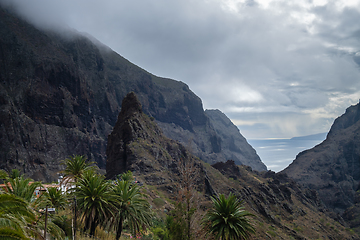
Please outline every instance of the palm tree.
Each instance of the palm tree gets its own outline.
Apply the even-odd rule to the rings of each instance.
[[[23,177],[24,175],[19,176],[17,171],[12,171],[11,176],[6,178],[6,182],[5,187],[7,192],[21,199],[27,203],[29,208],[37,209],[42,207],[40,199],[37,199],[34,193],[37,187],[42,187],[41,182],[32,182],[32,179]],[[45,220],[42,215],[38,217],[36,222],[34,221],[26,227],[29,229],[32,229],[33,235],[36,235],[38,239],[40,237],[40,233],[39,229],[45,230]],[[47,232],[54,236],[58,239],[61,239],[64,234],[62,230],[54,224],[52,222],[48,222],[47,228]]]
[[[66,182],[70,180],[71,179],[75,181],[76,182],[81,178],[84,173],[85,172],[89,170],[95,170],[95,166],[93,166],[94,162],[86,162],[87,158],[83,155],[73,155],[75,156],[71,156],[63,161],[63,162],[66,166],[65,170],[61,171],[64,175],[64,181]]]
[[[116,215],[114,219],[114,227],[116,231],[116,240],[120,239],[124,224],[126,220],[130,228],[134,235],[142,229],[148,228],[151,224],[152,215],[150,211],[150,206],[148,202],[143,198],[140,187],[136,184],[132,184],[131,181],[126,181],[118,179],[114,182],[115,185],[113,189],[114,193],[116,196],[116,200],[115,204],[117,211]],[[126,177],[130,177],[127,174]],[[133,179],[131,177],[127,179]]]
[[[20,171],[21,170],[16,169],[12,169],[12,170],[9,175],[10,178],[14,179],[21,176]]]
[[[47,222],[46,230],[52,235],[58,239],[62,238],[65,234],[65,230],[64,225],[62,222],[58,221],[61,216],[59,216],[59,210],[64,210],[68,203],[67,198],[65,194],[61,189],[57,189],[56,187],[49,187],[46,192],[45,192],[39,197],[39,201],[38,208],[39,208],[43,210],[47,207],[55,208],[56,214],[48,214],[47,217],[48,219],[43,222],[43,221],[39,222],[39,224],[45,228],[45,221]]]
[[[21,175],[21,176],[13,178],[10,177],[6,178],[7,185],[6,183],[5,186],[7,192],[24,199],[25,200],[29,203],[34,202],[36,199],[34,193],[36,189],[37,188],[42,186],[41,182],[32,182],[32,179],[28,178],[24,178],[24,175]]]
[[[0,239],[30,239],[30,235],[33,235],[34,233],[31,223],[35,221],[35,215],[33,211],[29,206],[28,202],[23,199],[12,194],[6,193],[2,193],[0,196]]]
[[[47,188],[47,191],[40,196],[40,206],[43,207],[47,207],[45,206],[52,207],[58,209],[64,209],[67,204],[68,204],[66,195],[65,194],[61,189],[57,189],[56,187],[51,187]]]
[[[230,193],[227,199],[223,194],[218,195],[220,196],[216,198],[212,198],[213,208],[208,211],[204,217],[203,223],[207,229],[208,227],[209,234],[215,235],[216,239],[226,240],[239,239],[247,239],[251,233],[255,233],[255,230],[246,217],[253,215],[248,212],[244,210],[243,201],[239,201],[236,196]]]
[[[89,234],[94,236],[96,227],[101,223],[105,222],[106,218],[111,218],[112,211],[115,210],[111,200],[115,198],[111,188],[110,182],[106,181],[104,176],[97,174],[92,171],[86,171],[82,174],[82,178],[78,179],[77,186],[74,193],[76,197],[77,201],[77,205],[81,213],[81,217],[85,224],[85,231],[91,230]]]
[[[127,181],[132,182],[134,178],[132,173],[130,170],[126,172],[119,175],[118,174],[118,178],[124,181]]]

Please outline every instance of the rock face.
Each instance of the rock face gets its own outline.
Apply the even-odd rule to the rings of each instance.
[[[312,149],[299,153],[295,160],[283,172],[300,183],[318,191],[320,199],[324,202],[327,207],[341,214],[348,208],[352,206],[356,201],[356,191],[359,190],[360,172],[360,103],[348,108],[344,114],[335,120],[327,136],[326,140]]]
[[[113,178],[119,174],[130,170],[136,173],[140,171],[142,172],[149,167],[149,165],[143,166],[143,161],[137,158],[139,154],[134,147],[135,142],[147,141],[146,142],[161,144],[161,132],[159,128],[143,113],[141,104],[137,98],[135,93],[131,92],[123,99],[121,111],[119,114],[118,119],[112,132],[108,137],[107,151],[106,149],[107,159],[106,170],[108,178]],[[146,160],[152,156],[150,154],[142,160]],[[163,158],[163,153],[160,150],[159,154]]]
[[[148,184],[155,185],[160,189],[172,192],[176,192],[176,184],[182,181],[183,177],[181,173],[183,168],[188,162],[194,166],[192,175],[196,183],[195,188],[200,191],[210,194],[214,193],[205,171],[199,160],[193,155],[181,144],[164,136],[159,128],[154,121],[142,112],[141,104],[137,98],[135,93],[131,92],[124,98],[119,116],[112,133],[109,135],[106,153],[107,154],[106,175],[110,180],[119,174],[129,170],[142,179]]]
[[[240,133],[239,129],[235,126],[227,116],[219,110],[206,110],[205,112],[214,128],[220,139],[221,154],[223,159],[232,160],[238,165],[246,165],[252,167],[252,169],[259,171],[266,171],[267,167],[261,161],[255,150],[246,140]]]
[[[105,156],[107,137],[115,124],[121,106],[121,102],[128,92],[136,92],[145,114],[155,118],[167,136],[175,136],[179,131],[186,133],[182,139],[183,143],[193,145],[194,152],[199,158],[212,163],[221,159],[220,140],[203,109],[201,100],[182,82],[157,77],[134,65],[107,47],[96,41],[85,37],[76,32],[68,32],[63,35],[53,32],[39,30],[17,17],[9,11],[0,7],[0,164],[0,168],[7,169],[17,168],[36,180],[52,181],[57,178],[56,172],[62,169],[58,162],[73,154],[83,154],[97,162],[100,168],[105,168],[106,160]]]

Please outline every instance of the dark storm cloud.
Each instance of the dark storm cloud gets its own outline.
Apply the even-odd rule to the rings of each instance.
[[[360,75],[359,68],[354,60],[358,59],[360,29],[357,24],[360,19],[359,5],[347,5],[349,1],[329,1],[329,3],[316,5],[314,1],[290,1],[274,0],[267,4],[263,1],[173,0],[142,1],[138,0],[108,0],[104,1],[86,0],[67,0],[59,1],[37,0],[2,0],[3,3],[11,4],[15,8],[26,18],[41,27],[57,29],[67,26],[92,35],[134,63],[154,74],[186,82],[194,92],[202,98],[205,108],[218,108],[227,114],[241,128],[247,129],[245,137],[289,137],[328,131],[332,119],[343,113],[346,107],[357,102],[360,88]]]

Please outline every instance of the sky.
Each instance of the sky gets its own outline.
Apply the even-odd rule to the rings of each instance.
[[[91,35],[133,63],[155,75],[181,81],[187,84],[193,92],[201,98],[205,109],[219,109],[229,117],[247,139],[272,138],[287,138],[328,132],[335,118],[344,113],[346,108],[359,102],[360,94],[360,1],[348,0],[143,0],[0,0],[5,5],[11,4],[23,17],[40,27],[55,29],[72,28]]]

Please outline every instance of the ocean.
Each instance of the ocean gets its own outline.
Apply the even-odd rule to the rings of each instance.
[[[321,134],[314,135],[303,137],[299,137],[288,139],[257,139],[247,140],[250,145],[254,148],[264,164],[267,166],[268,170],[271,170],[275,172],[279,172],[288,166],[295,159],[297,154],[305,150],[310,149],[322,142],[325,138],[327,134],[323,133]]]

